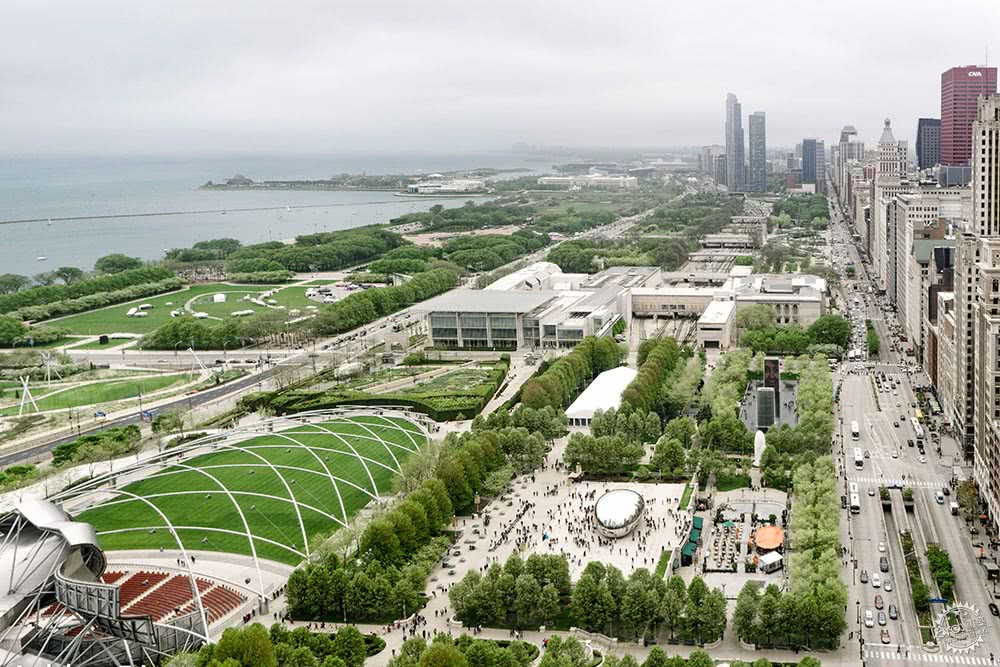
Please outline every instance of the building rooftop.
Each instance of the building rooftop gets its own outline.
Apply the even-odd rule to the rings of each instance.
[[[531,291],[457,289],[415,305],[413,309],[422,312],[470,312],[493,313],[527,313],[560,296],[559,292],[543,290]]]
[[[735,301],[714,301],[708,304],[708,305],[698,321],[698,325],[725,325],[733,316],[736,306]]]
[[[596,410],[606,410],[619,407],[621,402],[621,395],[639,372],[635,369],[622,366],[604,372],[597,376],[591,383],[576,399],[566,411],[567,418],[591,418]]]
[[[939,240],[921,239],[917,239],[913,241],[912,253],[918,262],[929,262],[933,253],[934,248],[943,247],[954,247],[954,239],[943,239]]]
[[[551,278],[561,276],[562,272],[558,265],[550,262],[541,261],[533,263],[519,270],[498,279],[485,288],[491,290],[511,290],[538,289],[543,282]]]

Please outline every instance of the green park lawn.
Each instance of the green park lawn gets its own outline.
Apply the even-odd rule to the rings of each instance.
[[[52,393],[57,387],[45,391],[46,395],[39,398],[43,388],[36,389],[32,386],[32,393],[40,410],[45,411],[103,404],[137,397],[140,393],[147,394],[187,381],[187,374],[175,374],[107,381],[84,385],[56,393]],[[0,410],[0,416],[16,414],[19,407],[15,406]]]
[[[260,310],[260,308],[241,298],[246,294],[256,296],[273,286],[237,286],[220,283],[194,285],[179,291],[129,302],[45,322],[45,324],[67,329],[72,335],[96,335],[118,333],[146,334],[169,322],[171,310],[182,310],[185,303],[192,299],[196,299],[197,308],[217,317],[229,317],[231,312],[241,310]],[[153,306],[146,317],[127,317],[128,309],[148,302]],[[226,303],[213,304],[210,296],[221,292],[228,293]],[[51,345],[56,348],[69,344],[68,340]],[[286,305],[291,308],[290,302],[299,298],[293,293]],[[282,304],[280,291],[275,298]],[[79,347],[76,349],[97,349],[86,347]],[[304,300],[304,288],[300,293]]]
[[[135,339],[119,338],[115,339],[110,339],[107,344],[101,344],[99,338],[86,343],[68,346],[69,351],[82,350],[91,350],[116,348],[123,345],[136,342]]]
[[[357,486],[372,492],[372,478],[379,495],[391,491],[396,458],[400,464],[425,441],[415,425],[406,421],[371,415],[352,418],[358,423],[339,418],[322,424],[296,426],[279,434],[265,435],[237,443],[247,451],[221,449],[183,461],[204,473],[177,467],[157,471],[123,488],[150,501],[174,524],[186,548],[250,555],[252,542],[245,536],[244,516],[259,557],[294,565],[302,560],[303,536],[293,500],[297,502],[307,540],[337,529],[336,519],[348,521],[372,499]],[[121,499],[104,503],[77,515],[77,519],[94,525],[104,550],[177,548],[161,517],[142,501]],[[367,459],[371,478],[351,448]],[[324,467],[344,481],[331,481]]]

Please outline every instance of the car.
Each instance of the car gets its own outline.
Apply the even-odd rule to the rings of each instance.
[[[874,627],[874,613],[870,610],[865,610],[865,615],[864,622],[866,627],[870,628]]]
[[[892,590],[892,584],[890,579],[888,578],[887,577],[883,583],[883,590],[886,592],[891,592]]]
[[[894,420],[893,425],[895,428],[899,428],[899,422]]]
[[[901,407],[901,403],[898,401],[897,400],[896,405],[897,407]]]
[[[927,462],[927,460],[926,456],[922,455],[921,454],[918,458],[918,461],[923,464]]]
[[[890,635],[887,629],[883,628],[880,634],[881,643],[885,644],[889,644],[891,640]]]
[[[880,559],[880,571],[884,573],[889,572],[889,565],[887,557],[883,556]]]
[[[874,487],[869,487],[867,492],[868,496],[875,496],[876,492]]]
[[[847,507],[847,498],[844,494],[841,497],[841,503],[842,509],[846,509]]]
[[[878,550],[881,554],[886,552],[886,546],[885,542],[881,541],[879,542],[878,543]]]
[[[882,610],[884,605],[882,596],[880,595],[876,595],[874,600],[875,608],[878,610]]]
[[[947,487],[942,487],[942,494],[946,496],[950,496],[950,488],[946,486]]]
[[[880,578],[880,574],[873,574],[871,577],[871,581],[873,588],[879,588],[881,584]]]
[[[867,570],[862,569],[860,575],[860,579],[861,583],[866,584],[869,580],[869,576]]]
[[[891,456],[893,459],[897,459],[899,456],[898,452],[894,450],[893,452],[892,450]]]
[[[884,611],[879,611],[877,615],[878,624],[881,626],[887,625],[887,619],[886,615]]]
[[[1000,609],[995,603],[991,602],[988,606],[992,615],[1000,617]]]
[[[898,620],[898,612],[896,606],[891,603],[888,608],[888,615],[891,620]]]
[[[864,453],[864,458],[866,459],[870,459],[870,452],[866,450]]]
[[[910,447],[914,447],[915,445],[914,441],[912,439],[908,439],[907,441],[907,445]]]

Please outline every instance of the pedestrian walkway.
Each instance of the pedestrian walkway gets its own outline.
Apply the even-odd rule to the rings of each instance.
[[[848,475],[848,482],[868,483],[890,487],[904,487],[906,486],[924,488],[933,488],[938,489],[948,485],[944,480],[933,480],[929,481],[925,480],[909,480],[874,477],[858,477]]]
[[[872,647],[865,647],[865,659],[876,659],[888,661],[896,661],[908,664],[919,662],[931,663],[941,665],[991,665],[996,663],[986,656],[972,655],[965,655],[943,651],[939,653],[925,653],[920,647],[914,646],[883,645]]]

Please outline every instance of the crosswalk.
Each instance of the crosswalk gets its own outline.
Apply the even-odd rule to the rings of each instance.
[[[882,645],[873,647],[865,646],[865,659],[876,659],[886,661],[895,661],[905,664],[912,664],[919,662],[941,665],[942,667],[954,665],[996,665],[997,663],[986,656],[957,654],[944,650],[938,653],[926,653],[919,647],[903,647],[898,653],[896,645]]]
[[[884,485],[888,487],[895,486],[907,486],[921,488],[941,488],[947,484],[943,481],[909,480],[895,479],[876,477],[861,477],[849,476],[847,481],[851,482],[866,483],[880,485]]]

